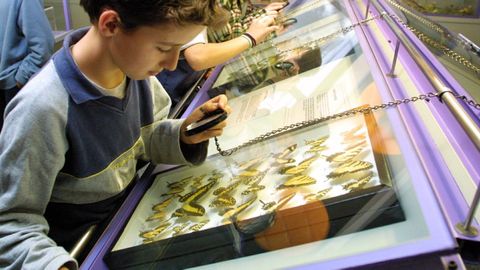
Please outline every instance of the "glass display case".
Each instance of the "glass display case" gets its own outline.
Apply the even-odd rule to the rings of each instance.
[[[401,0],[400,2],[404,5],[406,5],[422,13],[431,14],[441,15],[458,16],[476,16],[478,13],[478,8],[479,8],[477,0],[452,0],[448,1],[428,0],[415,0],[417,1],[409,0]]]
[[[212,96],[225,93],[233,110],[223,134],[210,142],[208,158],[203,165],[192,167],[151,167],[143,176],[82,265],[80,269],[175,269],[193,267],[200,269],[290,268],[323,269],[357,268],[380,269],[390,264],[401,266],[421,265],[427,269],[463,268],[459,246],[461,241],[478,243],[480,239],[476,232],[480,214],[474,212],[480,173],[477,164],[480,159],[478,130],[480,105],[451,75],[419,38],[396,3],[389,0],[375,1],[293,0],[277,21],[283,27],[272,39],[253,48],[215,70],[205,82],[187,109],[185,115]],[[415,28],[422,33],[425,21],[415,20],[418,24]],[[465,221],[471,212],[472,222]]]

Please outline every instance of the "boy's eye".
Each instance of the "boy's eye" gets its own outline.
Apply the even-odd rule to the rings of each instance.
[[[157,49],[161,52],[170,52],[172,49],[172,47],[157,47]]]

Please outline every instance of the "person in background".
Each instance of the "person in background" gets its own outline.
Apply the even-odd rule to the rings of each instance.
[[[271,37],[274,32],[280,29],[275,20],[278,15],[280,10],[286,6],[289,2],[272,2],[264,8],[258,7],[253,5],[250,0],[218,0],[219,5],[230,13],[230,18],[229,23],[224,27],[217,29],[206,29],[181,49],[181,57],[177,69],[173,71],[164,71],[157,75],[157,77],[169,94],[174,103],[179,101],[185,93],[186,89],[179,89],[179,87],[186,78],[195,72],[214,67],[223,63]]]
[[[10,0],[6,1],[0,1],[0,111],[1,115],[0,120],[0,130],[2,129],[3,123],[3,116],[5,107],[9,102],[36,72],[46,63],[53,53],[54,39],[50,25],[44,11],[43,0]]]
[[[226,96],[218,96],[207,101],[184,119],[167,119],[171,101],[155,76],[163,69],[176,69],[180,47],[195,37],[206,27],[213,27],[227,21],[224,11],[212,0],[81,0],[80,3],[89,15],[92,27],[75,30],[65,38],[63,46],[35,77],[31,79],[6,107],[4,128],[0,135],[0,264],[3,269],[78,269],[78,262],[67,252],[92,224],[104,224],[126,196],[136,174],[136,165],[139,160],[170,164],[199,164],[206,159],[209,138],[221,135],[226,120],[196,135],[187,136],[185,132],[188,125],[203,118],[207,113],[220,109],[230,114]],[[101,232],[105,228],[96,228]]]

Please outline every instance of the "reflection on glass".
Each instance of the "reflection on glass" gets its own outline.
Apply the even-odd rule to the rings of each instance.
[[[439,60],[444,63],[454,76],[458,74],[459,82],[463,83],[464,88],[475,98],[479,97],[477,89],[480,84],[480,47],[472,42],[464,36],[450,31],[448,29],[426,17],[410,7],[410,5],[405,5],[405,0],[400,1],[392,0],[386,0],[394,9],[398,17],[405,25],[411,31],[427,46],[434,55],[438,56]]]
[[[279,20],[287,22],[288,26],[277,33],[277,37],[248,51],[226,64],[219,77],[208,94],[212,96],[224,93],[231,98],[256,90],[302,73],[352,53],[357,42],[350,28],[344,31],[338,31],[352,24],[346,15],[344,8],[335,1],[328,1],[324,0],[311,2],[301,6],[291,6]]]
[[[448,1],[430,0],[400,0],[401,3],[405,4],[419,12],[424,13],[430,14],[447,15],[456,15],[460,16],[467,15],[474,16],[476,10],[477,4],[476,0],[453,0]]]

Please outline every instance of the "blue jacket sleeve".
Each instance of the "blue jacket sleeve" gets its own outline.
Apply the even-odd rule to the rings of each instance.
[[[44,12],[43,1],[39,0],[33,1],[23,1],[21,5],[18,20],[18,25],[25,36],[29,54],[22,61],[15,76],[16,81],[23,85],[46,63],[53,53],[54,40],[53,33],[47,18]]]

